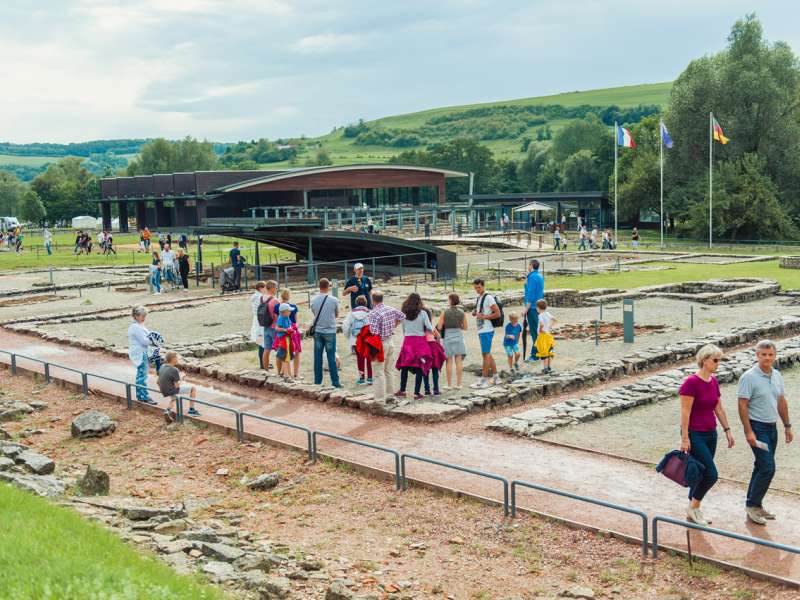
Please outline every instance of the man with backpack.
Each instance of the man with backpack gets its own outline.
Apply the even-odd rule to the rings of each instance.
[[[262,368],[266,370],[270,370],[270,354],[275,341],[276,333],[276,313],[275,308],[280,303],[276,296],[277,288],[277,282],[273,280],[266,281],[266,293],[258,307],[256,314],[258,323],[264,330],[263,338],[264,340],[264,349],[262,357]]]
[[[492,343],[494,335],[494,328],[503,326],[504,318],[502,310],[502,304],[492,295],[485,291],[485,281],[479,277],[473,281],[473,287],[478,296],[475,309],[472,314],[476,319],[478,335],[482,357],[482,376],[478,381],[470,386],[475,389],[486,388],[490,387],[489,378],[492,377],[491,385],[497,385],[501,384],[495,361],[492,355]]]

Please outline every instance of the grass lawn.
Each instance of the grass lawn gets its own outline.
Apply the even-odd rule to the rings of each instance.
[[[548,276],[547,260],[544,260],[544,271],[547,289],[555,289],[570,288],[574,289],[611,288],[627,289],[644,286],[723,278],[754,277],[776,279],[781,285],[782,289],[800,289],[800,270],[778,268],[778,260],[760,262],[725,265],[695,264],[679,264],[656,261],[651,265],[669,267],[664,270],[642,271],[628,271],[568,276]],[[507,278],[502,279],[499,287],[495,278],[487,278],[487,286],[494,290],[519,290],[523,286],[522,282]],[[456,284],[457,289],[468,292],[472,289],[471,285],[462,281]],[[559,265],[559,261],[553,260],[554,267]]]
[[[169,567],[123,543],[120,539],[100,526],[82,519],[78,514],[5,484],[0,485],[0,598],[19,600],[59,600],[69,598],[79,598],[95,600],[225,599],[221,591],[192,578],[178,575]]]

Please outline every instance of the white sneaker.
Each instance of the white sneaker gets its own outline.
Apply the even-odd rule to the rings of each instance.
[[[495,375],[492,381],[493,386],[494,385],[501,385],[502,383],[502,382],[499,376]]]
[[[705,519],[700,509],[690,507],[687,511],[687,521],[703,526],[708,526],[709,522]]]
[[[477,382],[470,385],[470,388],[475,389],[480,389],[489,387],[489,385],[486,379],[484,378],[480,378]]]

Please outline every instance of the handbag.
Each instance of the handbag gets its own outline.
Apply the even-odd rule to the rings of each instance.
[[[325,303],[328,299],[328,295],[325,295],[321,304],[318,312],[312,324],[306,332],[306,337],[313,337],[315,333],[315,329],[323,308]]]
[[[664,476],[684,487],[689,487],[686,475],[689,458],[688,454],[680,452],[674,454],[668,458],[661,471]]]

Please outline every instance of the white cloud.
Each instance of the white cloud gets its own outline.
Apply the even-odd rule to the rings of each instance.
[[[293,44],[292,48],[302,54],[328,53],[343,50],[352,50],[360,48],[364,46],[364,40],[356,35],[348,34],[325,33],[302,37]]]

